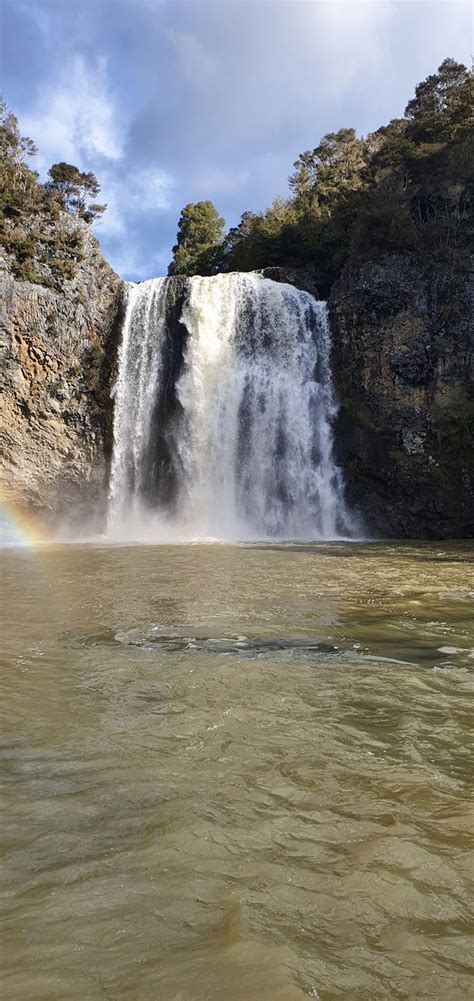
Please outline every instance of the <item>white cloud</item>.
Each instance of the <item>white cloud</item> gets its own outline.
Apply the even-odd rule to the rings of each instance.
[[[41,169],[47,169],[51,163],[60,160],[76,161],[80,167],[99,157],[112,161],[118,161],[123,155],[125,128],[108,84],[106,58],[102,56],[88,62],[82,55],[74,55],[56,79],[50,80],[41,88],[31,109],[21,116],[22,130],[36,141],[40,149],[38,163]]]
[[[249,169],[236,170],[220,168],[218,165],[206,164],[193,171],[193,189],[196,194],[211,199],[221,197],[242,189],[243,185],[248,181],[250,174]]]
[[[173,182],[171,176],[165,171],[159,168],[153,168],[144,169],[132,175],[130,196],[132,200],[133,207],[140,212],[163,210],[169,207],[169,197]]]
[[[139,220],[140,216],[162,212],[170,207],[170,198],[173,186],[172,178],[164,170],[154,167],[136,171],[130,170],[125,177],[117,177],[110,171],[101,174],[101,190],[100,199],[107,204],[107,212],[97,224],[97,236],[103,235],[118,237],[126,234],[128,227],[128,220],[132,219]]]
[[[313,17],[313,37],[319,36],[318,56],[324,60],[324,71],[322,78],[323,91],[330,94],[334,98],[339,93],[345,93],[357,77],[362,73],[366,81],[373,72],[385,66],[386,71],[389,57],[389,48],[390,26],[396,10],[393,4],[354,0],[350,2],[336,2],[308,5]]]
[[[194,87],[200,87],[214,81],[218,66],[217,61],[211,54],[200,39],[194,35],[186,32],[169,29],[167,35],[175,50],[178,61],[179,69],[184,78],[188,79]]]
[[[159,273],[166,269],[169,255],[153,255],[146,261],[143,251],[131,243],[130,234],[144,218],[169,209],[173,182],[170,175],[157,165],[134,168],[133,159],[125,158],[129,121],[127,116],[109,84],[107,59],[101,55],[89,60],[82,54],[74,54],[68,62],[67,67],[49,77],[38,91],[33,104],[20,115],[22,133],[30,135],[40,149],[34,164],[44,179],[52,163],[64,160],[75,164],[82,170],[93,170],[102,188],[97,201],[107,204],[107,211],[94,225],[95,236],[105,241],[112,266],[120,273],[132,278],[141,278],[144,274]]]

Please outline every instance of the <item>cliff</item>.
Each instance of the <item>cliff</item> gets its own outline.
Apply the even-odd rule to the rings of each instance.
[[[337,459],[344,470],[349,503],[359,509],[369,532],[380,536],[442,538],[472,536],[474,528],[474,396],[472,369],[471,299],[469,277],[457,264],[424,262],[419,257],[392,255],[378,261],[353,262],[345,267],[332,290],[329,303],[333,346],[332,369],[340,404],[336,433]],[[71,278],[51,276],[40,263],[37,276],[44,284],[16,280],[7,262],[0,266],[0,328],[3,379],[1,420],[3,431],[0,477],[3,496],[14,503],[55,519],[74,514],[103,516],[112,441],[113,403],[111,397],[122,312],[123,283],[104,260],[88,226],[64,214],[61,227],[80,227],[82,245]],[[300,286],[318,297],[313,270],[280,268],[265,269],[266,276]],[[175,309],[169,320],[171,365],[180,365],[180,319],[182,288],[175,289]],[[158,458],[167,464],[165,435],[157,437]],[[165,412],[173,413],[172,401],[168,401]]]
[[[335,440],[338,462],[344,470],[348,503],[358,510],[369,533],[382,537],[433,538],[473,537],[474,533],[474,402],[472,310],[472,284],[469,272],[456,262],[425,261],[419,256],[387,255],[380,260],[348,263],[330,292],[329,307],[332,337],[332,371],[339,404]],[[295,285],[319,298],[314,271],[309,268],[273,267],[262,270],[265,277]]]
[[[422,257],[388,256],[380,261],[347,265],[332,290],[329,303],[333,343],[333,372],[340,403],[336,440],[340,461],[345,471],[349,502],[359,507],[369,530],[382,536],[431,538],[470,537],[474,534],[474,405],[472,311],[472,289],[467,272],[454,262],[424,262]]]
[[[2,374],[0,488],[4,499],[44,515],[60,516],[80,508],[100,512],[106,491],[108,457],[111,449],[112,413],[110,394],[120,317],[123,283],[102,257],[98,244],[85,223],[61,212],[61,218],[55,225],[67,239],[69,231],[80,236],[80,250],[66,278],[39,262],[35,283],[16,280],[9,256],[0,262],[0,343]]]

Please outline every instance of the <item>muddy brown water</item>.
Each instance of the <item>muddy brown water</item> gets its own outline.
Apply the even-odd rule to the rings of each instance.
[[[464,544],[332,544],[312,545],[58,546],[3,550],[1,557],[3,636],[1,707],[2,822],[0,831],[2,980],[7,1001],[297,1001],[303,999],[366,1001],[390,999],[465,1001],[470,995],[472,913],[470,720],[474,637],[473,549]]]

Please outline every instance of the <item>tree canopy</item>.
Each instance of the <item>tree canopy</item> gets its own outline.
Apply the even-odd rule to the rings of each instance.
[[[472,82],[465,66],[448,57],[439,67],[437,73],[429,75],[426,80],[417,85],[414,98],[409,101],[405,110],[405,116],[409,123],[406,134],[416,141],[449,141],[455,138],[460,130],[472,123],[472,96],[471,92]]]
[[[466,66],[446,58],[437,71],[416,87],[414,97],[408,102],[403,118],[397,118],[365,137],[358,137],[352,127],[326,134],[315,147],[300,154],[289,177],[290,197],[276,200],[268,210],[258,213],[244,212],[239,224],[228,231],[219,267],[223,270],[249,270],[274,265],[312,265],[322,294],[326,296],[345,262],[350,258],[399,252],[441,256],[454,254],[464,267],[472,238],[471,208],[472,200],[473,125],[470,95],[472,80]]]
[[[7,164],[19,166],[25,162],[26,158],[37,154],[37,149],[32,139],[21,136],[18,121],[14,114],[8,110],[5,101],[0,98],[0,155],[3,165]]]
[[[63,162],[52,165],[48,173],[49,180],[47,186],[58,193],[63,208],[90,223],[105,211],[107,206],[88,201],[97,197],[100,191],[100,186],[95,175],[91,172],[81,172],[76,166]]]
[[[173,259],[168,270],[168,275],[210,275],[217,270],[219,256],[223,248],[225,220],[219,215],[212,202],[208,200],[195,203],[189,203],[182,210],[178,225],[177,241],[173,249]]]
[[[367,146],[364,140],[358,139],[353,128],[344,128],[335,133],[328,133],[314,150],[303,153],[294,164],[295,172],[289,177],[289,185],[295,196],[301,209],[311,211],[320,216],[330,217],[332,211],[340,198],[364,187],[366,182]]]
[[[13,272],[18,279],[49,285],[60,284],[64,278],[72,278],[81,255],[82,235],[79,227],[64,226],[61,222],[61,211],[90,223],[105,211],[106,206],[97,204],[94,200],[101,189],[93,172],[81,172],[77,167],[63,162],[52,166],[45,184],[40,183],[38,173],[31,169],[28,162],[38,151],[30,137],[22,136],[16,116],[8,110],[4,101],[0,99],[0,239],[9,257]]]

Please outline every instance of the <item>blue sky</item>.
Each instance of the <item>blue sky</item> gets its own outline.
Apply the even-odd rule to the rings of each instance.
[[[278,195],[285,195],[292,164],[301,151],[314,147],[325,132],[352,125],[363,135],[401,114],[416,85],[448,55],[468,64],[471,45],[470,5],[456,0],[362,0],[285,0],[93,0],[0,0],[2,85],[3,96],[20,121],[22,132],[33,137],[41,151],[35,163],[43,176],[52,163],[62,159],[96,173],[109,209],[94,230],[110,263],[126,278],[140,279],[166,273],[180,210],[185,203],[210,197],[229,225],[236,224],[242,211],[263,209]]]

